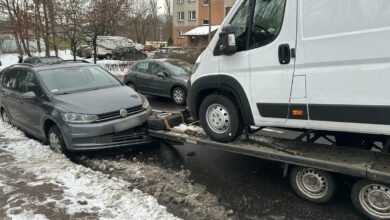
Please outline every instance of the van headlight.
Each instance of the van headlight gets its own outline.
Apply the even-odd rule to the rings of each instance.
[[[147,109],[151,106],[150,105],[147,99],[144,95],[139,94],[140,98],[141,96],[142,104],[142,108]]]
[[[82,124],[91,123],[97,120],[98,120],[98,116],[94,115],[83,114],[73,113],[61,113],[61,116],[64,121],[68,123]]]

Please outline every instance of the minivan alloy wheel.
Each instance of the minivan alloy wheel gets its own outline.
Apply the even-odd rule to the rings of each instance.
[[[62,150],[60,140],[56,133],[52,132],[54,133],[50,133],[49,140],[50,138],[50,146],[52,149],[54,151],[58,153],[62,153]]]
[[[206,118],[208,126],[209,126],[214,132],[219,134],[224,133],[229,129],[230,125],[230,117],[229,113],[225,107],[219,104],[213,104],[212,106],[211,104],[207,110]]]
[[[10,119],[8,114],[4,109],[2,112],[2,118],[3,122],[7,124],[11,124]]]

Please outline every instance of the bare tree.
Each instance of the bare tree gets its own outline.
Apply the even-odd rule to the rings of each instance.
[[[76,51],[81,42],[85,37],[85,31],[87,26],[86,19],[88,15],[86,14],[85,10],[88,0],[70,0],[66,2],[61,4],[60,5],[60,15],[61,17],[60,22],[60,26],[64,34],[64,37],[70,41],[70,45],[73,56],[74,61],[76,61]]]
[[[88,19],[87,24],[86,35],[91,39],[94,53],[94,63],[96,63],[97,49],[97,37],[100,35],[107,35],[111,34],[114,35],[116,31],[119,26],[119,21],[123,18],[127,11],[127,5],[125,0],[96,0],[91,2],[89,7],[90,11],[88,11]]]

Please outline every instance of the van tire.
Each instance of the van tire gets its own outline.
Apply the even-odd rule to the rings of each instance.
[[[202,127],[208,136],[212,139],[219,142],[224,142],[224,143],[233,141],[242,134],[243,130],[243,124],[237,107],[233,101],[229,98],[224,95],[218,94],[213,94],[206,97],[200,105],[199,114],[200,123]]]

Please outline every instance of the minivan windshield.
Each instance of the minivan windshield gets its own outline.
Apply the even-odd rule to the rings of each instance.
[[[168,60],[164,62],[166,66],[170,69],[176,74],[183,75],[187,75],[192,73],[192,68],[193,66],[191,64],[181,60]]]
[[[110,74],[106,71],[100,67],[96,66],[78,66],[74,67],[70,67],[53,69],[43,70],[38,72],[48,90],[55,95],[60,95],[73,93],[94,90],[111,87],[121,86],[120,82],[117,80]]]

